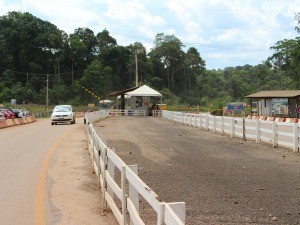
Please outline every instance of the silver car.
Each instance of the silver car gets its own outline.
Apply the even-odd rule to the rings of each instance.
[[[58,105],[54,107],[51,117],[51,125],[53,125],[59,123],[66,123],[71,122],[69,123],[74,124],[75,122],[75,115],[71,105]]]

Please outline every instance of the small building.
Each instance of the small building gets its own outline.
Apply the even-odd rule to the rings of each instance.
[[[130,99],[130,109],[133,110],[145,110],[146,114],[147,115],[153,113],[148,111],[152,111],[154,106],[158,104],[156,103],[161,103],[161,99],[162,95],[161,93],[153,89],[146,85],[144,85],[132,91],[126,93],[127,95]],[[151,102],[150,98],[156,98],[156,100],[152,102]]]
[[[162,94],[146,85],[142,85],[144,86],[135,87],[133,88],[120,91],[109,94],[109,96],[119,96],[116,98],[121,100],[121,105],[120,109],[125,111],[125,100],[127,100],[127,109],[130,110],[144,110],[146,115],[152,114],[152,110],[157,108],[158,103],[162,103]]]
[[[261,116],[266,116],[289,117],[295,117],[299,118],[300,112],[300,90],[280,90],[278,91],[261,91],[247,96],[245,96],[251,100],[252,113]]]

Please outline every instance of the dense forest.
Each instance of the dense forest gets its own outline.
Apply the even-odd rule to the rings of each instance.
[[[205,61],[196,48],[191,47],[184,52],[185,47],[181,41],[173,35],[157,34],[154,38],[154,46],[148,53],[142,43],[136,42],[128,46],[121,46],[117,44],[117,40],[105,29],[97,34],[88,28],[77,28],[69,35],[49,22],[41,20],[29,13],[15,12],[10,12],[0,18],[0,103],[8,103],[12,99],[16,99],[18,103],[46,104],[45,96],[48,89],[49,104],[66,103],[76,105],[86,104],[92,102],[97,103],[98,99],[83,89],[84,86],[97,96],[103,99],[110,93],[135,86],[135,55],[137,58],[139,79],[142,84],[146,84],[164,93],[166,103],[174,105],[179,104],[221,107],[230,101],[245,101],[245,96],[252,93],[263,90],[271,90],[300,89],[300,37],[288,40],[281,40],[271,47],[274,53],[261,64],[255,66],[247,65],[216,70],[210,70],[206,69]],[[295,32],[300,33],[300,13],[294,16],[298,25]]]

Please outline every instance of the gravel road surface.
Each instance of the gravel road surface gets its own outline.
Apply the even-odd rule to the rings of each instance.
[[[98,132],[107,142],[108,146],[115,148],[118,155],[128,164],[139,164],[139,175],[145,183],[157,193],[163,202],[175,202],[182,201],[186,202],[186,224],[280,224],[293,225],[300,224],[300,156],[287,149],[281,148],[273,148],[266,144],[257,144],[252,141],[247,141],[215,133],[203,131],[198,129],[177,124],[161,118],[145,117],[112,117],[98,121],[95,125]]]

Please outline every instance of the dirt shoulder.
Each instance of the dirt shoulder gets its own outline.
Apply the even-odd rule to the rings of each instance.
[[[87,148],[87,139],[82,121],[78,119],[78,124],[72,126],[77,126],[73,132],[58,146],[53,156],[52,163],[49,169],[48,176],[48,184],[50,209],[48,209],[49,213],[48,218],[49,224],[66,225],[116,225],[117,223],[114,217],[110,212],[105,215],[101,215],[100,209],[101,203],[101,191],[98,184],[98,180],[93,170],[88,149]]]
[[[113,117],[99,121],[96,125],[97,132],[107,141],[108,146],[115,148],[118,155],[128,164],[139,164],[139,176],[158,194],[162,201],[171,202],[183,201],[187,203],[186,214],[186,224],[299,224],[300,218],[300,156],[285,148],[274,148],[265,144],[257,144],[252,141],[246,141],[224,135],[207,132],[194,128],[176,124],[161,118],[145,117]]]

